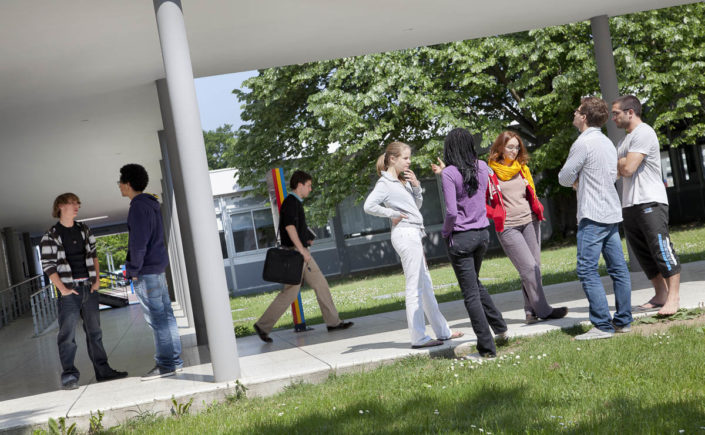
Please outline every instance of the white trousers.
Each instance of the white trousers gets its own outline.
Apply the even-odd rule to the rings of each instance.
[[[421,229],[410,227],[395,227],[391,233],[391,241],[394,248],[401,260],[406,282],[406,310],[408,326],[411,338],[411,344],[416,347],[433,339],[426,334],[424,312],[428,319],[435,334],[438,339],[446,339],[450,337],[451,331],[446,320],[440,311],[433,291],[432,282],[424,255],[422,241],[423,233]]]

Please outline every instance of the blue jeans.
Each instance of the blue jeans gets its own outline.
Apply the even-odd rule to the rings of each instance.
[[[607,267],[607,271],[613,282],[616,311],[614,317],[614,325],[621,327],[628,325],[632,322],[631,307],[631,287],[630,276],[624,256],[618,229],[618,224],[603,224],[583,217],[578,226],[577,239],[577,273],[589,303],[589,317],[592,324],[597,328],[606,332],[614,332],[614,329],[604,288],[598,272],[598,263],[601,252]]]
[[[181,367],[183,363],[181,356],[181,342],[167,287],[165,273],[151,274],[139,275],[134,287],[143,311],[145,319],[153,331],[155,347],[155,361],[159,367],[170,370]]]
[[[107,355],[102,342],[98,296],[98,292],[90,293],[90,284],[86,282],[76,286],[74,290],[78,293],[61,296],[58,300],[58,321],[59,329],[57,341],[62,369],[61,381],[63,386],[70,382],[79,380],[80,374],[74,363],[77,347],[75,340],[75,328],[80,316],[83,321],[83,327],[86,337],[86,342],[88,354],[93,364],[95,374],[98,379],[110,375],[112,371],[108,364]]]

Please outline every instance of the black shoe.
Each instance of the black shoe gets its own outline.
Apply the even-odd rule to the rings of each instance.
[[[530,325],[530,324],[534,324],[540,322],[540,319],[536,316],[531,314],[527,314],[525,324]]]
[[[337,330],[342,330],[347,329],[353,325],[354,323],[351,321],[341,321],[338,325],[334,326],[328,326],[327,329],[329,332]]]
[[[72,380],[62,385],[62,389],[65,390],[74,390],[78,388],[78,381],[76,380]]]
[[[255,331],[261,340],[267,343],[271,343],[274,341],[273,340],[267,333],[260,329],[260,327],[255,323],[253,326]]]
[[[111,369],[111,371],[108,375],[102,376],[96,378],[97,382],[104,382],[124,378],[128,376],[128,372],[124,371],[117,371],[113,369]]]
[[[175,369],[171,369],[163,368],[155,364],[154,368],[141,377],[141,381],[146,381],[164,377],[172,376],[176,373]]]
[[[562,318],[566,316],[568,312],[568,307],[562,307],[558,308],[553,308],[551,313],[545,318],[549,319],[558,319]]]

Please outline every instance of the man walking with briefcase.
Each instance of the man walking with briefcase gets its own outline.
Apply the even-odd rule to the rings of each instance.
[[[325,323],[329,332],[342,329],[346,329],[353,325],[351,321],[346,322],[341,320],[333,302],[328,283],[317,264],[311,255],[308,248],[313,242],[314,237],[309,230],[305,218],[303,200],[312,192],[312,177],[308,173],[298,170],[293,173],[289,183],[290,193],[283,202],[280,209],[279,231],[282,246],[299,252],[303,256],[304,261],[302,281],[306,282],[314,291]],[[276,322],[297,297],[302,283],[285,285],[283,289],[275,298],[260,318],[253,326],[262,341],[269,343],[273,341],[269,334]]]

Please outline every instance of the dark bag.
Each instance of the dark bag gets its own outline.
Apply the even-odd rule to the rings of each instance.
[[[304,261],[304,257],[298,251],[279,247],[274,247],[267,250],[262,277],[266,281],[287,284],[300,284],[302,280]]]

